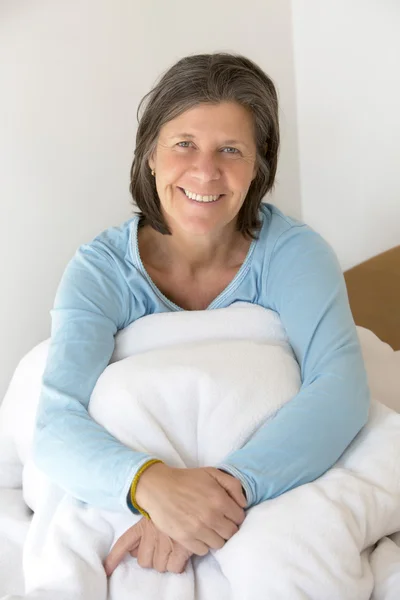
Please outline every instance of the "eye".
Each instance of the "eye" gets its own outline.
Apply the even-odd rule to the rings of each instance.
[[[240,154],[240,152],[237,148],[231,147],[226,147],[222,149],[223,151],[228,150],[229,150],[229,152],[225,152],[223,153],[232,154]],[[193,142],[187,141],[182,141],[175,144],[179,147],[184,149],[189,147],[188,145],[192,143]]]
[[[237,149],[233,147],[225,147],[224,150],[232,150],[235,152],[228,152],[228,154],[236,154],[241,152]]]

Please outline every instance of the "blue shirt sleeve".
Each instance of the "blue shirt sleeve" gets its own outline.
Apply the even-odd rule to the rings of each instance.
[[[138,469],[148,460],[155,457],[135,451],[123,445],[90,417],[87,410],[91,394],[100,375],[108,364],[114,349],[114,336],[118,329],[125,327],[130,313],[130,291],[118,269],[118,265],[95,240],[89,245],[81,246],[65,270],[56,294],[52,315],[52,327],[50,347],[42,382],[42,387],[37,416],[33,450],[35,464],[62,488],[78,499],[99,507],[114,510],[128,509],[127,498],[132,481]]]
[[[334,252],[321,236],[305,225],[299,225],[283,232],[277,240],[266,267],[266,275],[263,293],[271,308],[279,314],[301,369],[301,388],[298,394],[280,409],[274,417],[263,425],[242,448],[229,455],[218,467],[240,479],[248,500],[248,507],[277,496],[295,487],[315,480],[334,464],[368,420],[370,396],[365,369],[357,333],[350,309],[343,275]]]

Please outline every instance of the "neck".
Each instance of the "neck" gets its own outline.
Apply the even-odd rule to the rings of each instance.
[[[240,257],[243,250],[246,245],[246,240],[233,226],[212,235],[194,235],[181,230],[172,230],[172,235],[163,235],[149,228],[147,249],[152,253],[152,261],[156,267],[161,264],[163,268],[179,269],[180,274],[187,277],[193,277],[207,270],[235,266],[238,261],[238,248]]]
[[[166,236],[166,248],[171,259],[178,262],[189,275],[194,275],[198,272],[206,270],[215,267],[226,265],[237,237],[231,232],[223,236],[213,237],[188,235],[184,233],[174,233],[170,236]]]

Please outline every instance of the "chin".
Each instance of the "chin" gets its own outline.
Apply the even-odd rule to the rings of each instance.
[[[186,210],[176,206],[167,211],[163,211],[165,220],[169,225],[172,232],[180,230],[193,235],[209,235],[223,230],[228,226],[232,226],[232,221],[236,221],[238,214],[231,211],[211,210],[207,215],[208,211],[206,207],[204,214],[200,214],[201,210],[198,211]]]

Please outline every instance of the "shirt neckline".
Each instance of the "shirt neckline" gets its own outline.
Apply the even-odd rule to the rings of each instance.
[[[187,310],[176,304],[164,295],[161,291],[155,284],[145,268],[140,256],[138,244],[138,233],[139,215],[135,215],[132,222],[131,227],[132,240],[131,244],[135,265],[146,279],[154,292],[162,302],[172,310],[177,311],[185,311]],[[219,307],[228,295],[234,291],[242,281],[250,269],[251,260],[258,240],[253,238],[244,261],[233,279],[227,286],[204,310],[211,310]],[[263,226],[264,220],[264,214],[260,209],[259,214]],[[262,226],[258,233],[260,235]]]

